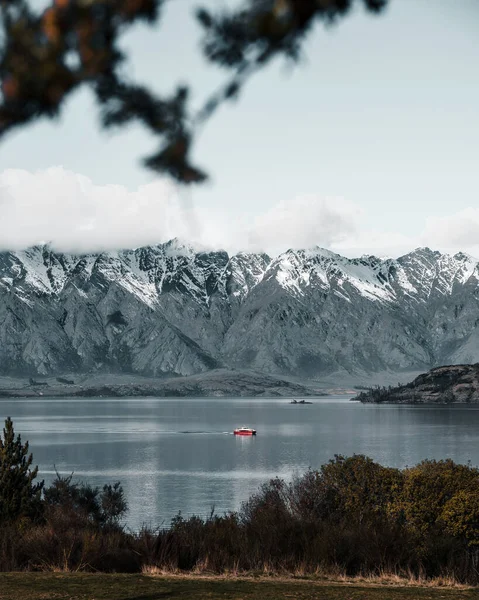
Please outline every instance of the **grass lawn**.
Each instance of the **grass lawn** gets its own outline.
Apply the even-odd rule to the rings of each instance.
[[[174,577],[155,577],[140,575],[116,575],[75,573],[67,574],[43,573],[0,573],[0,600],[174,600],[178,599],[189,600],[313,600],[400,600],[479,599],[479,589],[400,587],[337,583],[301,580],[237,579]]]

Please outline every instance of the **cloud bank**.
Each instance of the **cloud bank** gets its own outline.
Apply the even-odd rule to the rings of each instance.
[[[479,244],[479,208],[475,208],[469,207],[451,215],[438,217],[430,217],[427,221],[423,235],[424,239],[429,240],[431,244],[441,246],[454,246],[467,248],[472,247],[477,247]]]
[[[117,185],[96,185],[88,178],[58,166],[33,173],[23,170],[7,170],[0,174],[0,249],[22,249],[36,244],[47,243],[61,251],[88,252],[137,247],[164,242],[176,237],[203,247],[223,248],[231,252],[240,250],[268,252],[272,255],[290,248],[321,246],[349,255],[368,253],[398,255],[419,246],[429,245],[433,248],[468,251],[479,254],[479,209],[469,208],[448,216],[432,217],[424,224],[423,232],[414,238],[395,231],[368,231],[360,227],[362,212],[358,206],[341,198],[322,197],[315,195],[301,196],[278,204],[261,213],[239,219],[224,218],[201,206],[193,206],[186,192],[161,179],[132,191]]]
[[[133,193],[121,186],[114,185],[96,186],[86,177],[56,167],[33,173],[21,170],[8,170],[0,174],[0,247],[12,249],[24,248],[39,243],[50,243],[59,250],[88,251],[138,246],[177,236],[184,238],[192,237],[194,226],[194,215],[180,201],[173,188],[164,182],[160,181],[141,187]]]
[[[356,234],[356,222],[361,211],[358,207],[341,198],[328,197],[324,198],[313,195],[297,197],[288,201],[281,201],[265,213],[256,216],[247,234],[247,245],[249,249],[256,250],[266,249],[276,251],[283,250],[285,245],[289,247],[310,247],[318,244],[327,247],[331,247],[339,243],[344,242]]]
[[[185,191],[160,179],[133,192],[119,185],[96,185],[88,178],[58,167],[32,173],[22,170],[7,170],[0,174],[0,249],[19,249],[41,243],[48,243],[58,250],[83,252],[135,247],[163,242],[175,237],[205,246],[222,246],[229,250],[281,251],[288,247],[303,247],[318,244],[329,246],[344,239],[354,232],[357,207],[340,199],[309,196],[280,203],[264,214],[256,215],[248,224],[244,219],[241,224],[225,220],[200,206],[193,207]]]

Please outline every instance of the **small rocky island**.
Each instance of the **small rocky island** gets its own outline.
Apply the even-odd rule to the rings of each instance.
[[[303,399],[304,400],[299,400],[293,399],[290,403],[290,404],[299,405],[312,404],[312,402],[307,401]]]
[[[352,399],[367,403],[432,404],[469,404],[479,403],[479,363],[469,365],[455,365],[443,366],[432,369],[428,372],[420,375],[410,383],[393,387],[375,387],[361,392]]]

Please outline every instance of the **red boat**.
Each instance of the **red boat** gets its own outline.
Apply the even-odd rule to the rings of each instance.
[[[251,428],[243,427],[234,430],[234,435],[247,436],[251,436],[256,435],[256,430]]]

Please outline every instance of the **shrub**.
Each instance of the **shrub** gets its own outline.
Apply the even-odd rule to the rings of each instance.
[[[318,470],[310,470],[288,482],[278,478],[262,485],[238,511],[220,516],[211,513],[208,519],[175,517],[169,529],[142,529],[139,533],[125,531],[120,524],[127,508],[121,483],[97,487],[73,482],[72,476],[58,478],[42,492],[42,484],[33,484],[37,470],[31,469],[32,459],[26,444],[14,436],[11,420],[7,420],[1,447],[0,473],[6,486],[0,489],[0,570],[46,569],[51,570],[89,570],[113,572],[137,572],[143,569],[271,572],[306,573],[344,573],[348,575],[375,575],[387,572],[424,577],[444,576],[475,585],[479,580],[479,470],[467,465],[459,465],[450,460],[421,462],[414,467],[401,470],[381,466],[366,456],[336,456]]]
[[[58,521],[62,519],[62,515],[68,524],[79,524],[113,528],[118,527],[120,520],[127,512],[127,505],[123,489],[118,481],[112,485],[104,485],[102,490],[85,483],[72,483],[73,475],[62,477],[57,472],[57,477],[50,486],[44,490],[44,500],[47,520],[54,518]]]
[[[448,503],[451,516],[455,509],[451,502],[456,495],[460,494],[463,504],[466,498],[474,498],[479,492],[479,470],[468,465],[455,464],[451,459],[438,461],[432,460],[424,460],[416,466],[403,470],[404,480],[402,488],[395,497],[393,510],[402,517],[407,526],[422,536],[438,527],[442,531],[444,524],[444,519],[448,520],[444,512]]]

